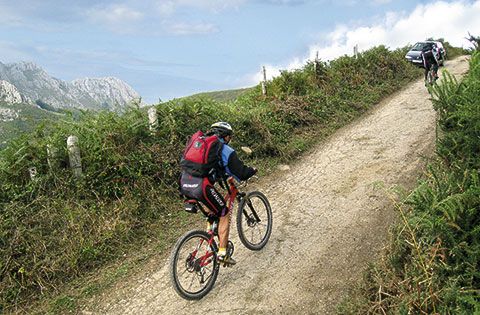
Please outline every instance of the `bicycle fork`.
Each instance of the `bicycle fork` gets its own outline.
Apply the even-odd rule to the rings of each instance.
[[[249,226],[253,226],[261,222],[261,220],[258,215],[254,208],[252,203],[250,199],[247,199],[246,203],[251,212],[250,216],[244,207],[243,211],[242,209],[244,215],[247,219],[247,225]]]

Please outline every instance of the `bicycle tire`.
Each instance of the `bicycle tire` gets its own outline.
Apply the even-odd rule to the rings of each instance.
[[[219,271],[219,264],[217,261],[216,251],[211,251],[208,244],[210,237],[208,233],[202,230],[193,230],[184,234],[176,243],[172,251],[170,258],[170,278],[176,292],[183,298],[189,300],[198,300],[202,298],[211,291],[217,278]],[[195,279],[200,283],[198,278],[201,274],[203,280],[201,273],[204,269],[198,265],[200,259],[205,256],[191,260],[191,256],[192,252],[187,248],[188,257],[180,257],[183,252],[182,249],[187,246],[188,242],[193,240],[193,244],[203,241],[200,246],[206,246],[205,250],[212,254],[209,269],[211,273],[205,285],[201,286],[200,290],[190,291],[180,279],[179,268],[179,263],[185,263],[185,265],[182,269],[182,275],[186,273],[191,275],[191,283],[192,285]]]
[[[237,214],[237,229],[239,237],[245,247],[251,250],[261,250],[267,243],[271,235],[273,220],[271,207],[267,198],[264,194],[258,191],[254,191],[249,193],[241,200]],[[253,237],[254,230],[260,231],[260,242],[254,242],[248,239],[247,234],[247,227],[251,232]],[[255,208],[254,203],[258,205],[257,200],[261,200],[260,207]],[[264,233],[261,233],[261,228],[263,225]]]

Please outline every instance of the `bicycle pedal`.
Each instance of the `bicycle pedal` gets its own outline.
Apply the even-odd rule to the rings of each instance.
[[[220,265],[223,265],[223,267],[230,267],[236,264],[236,262],[233,258],[227,257],[225,258],[219,258],[218,261]]]

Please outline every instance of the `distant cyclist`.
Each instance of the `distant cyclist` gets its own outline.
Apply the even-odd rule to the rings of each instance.
[[[422,53],[421,53],[423,64],[424,69],[425,69],[424,73],[425,83],[427,80],[428,72],[429,72],[432,67],[433,67],[434,74],[435,80],[438,79],[438,74],[439,63],[437,57],[437,48],[435,44],[433,43],[427,43],[422,49]]]
[[[238,157],[234,149],[227,144],[231,141],[233,135],[233,131],[229,123],[223,122],[218,122],[211,125],[211,130],[205,134],[200,131],[194,134],[189,141],[186,148],[181,161],[182,172],[180,180],[180,192],[186,197],[198,200],[207,206],[213,216],[219,218],[218,235],[219,233],[219,250],[217,254],[217,259],[221,262],[232,265],[237,263],[232,257],[227,257],[227,248],[229,233],[231,214],[223,197],[214,186],[216,182],[221,181],[227,176],[232,176],[238,180],[246,180],[253,176],[257,171],[256,169],[245,165]]]

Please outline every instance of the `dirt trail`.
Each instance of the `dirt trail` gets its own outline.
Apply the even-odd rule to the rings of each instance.
[[[238,264],[232,268],[222,268],[214,288],[203,300],[193,302],[184,300],[175,293],[169,281],[168,261],[161,261],[157,271],[144,279],[121,289],[105,299],[93,309],[85,310],[85,314],[206,314],[210,313],[237,314],[332,314],[348,287],[360,278],[367,262],[371,261],[382,245],[395,215],[385,190],[397,185],[411,188],[424,165],[423,157],[431,154],[435,135],[435,115],[422,79],[384,101],[364,117],[338,132],[288,169],[264,178],[256,186],[268,196],[274,213],[274,229],[269,243],[261,252],[251,252],[242,246],[236,235],[235,225],[232,225],[233,240],[236,245],[235,254]],[[446,68],[456,76],[463,74],[468,68],[465,56],[446,63]]]

